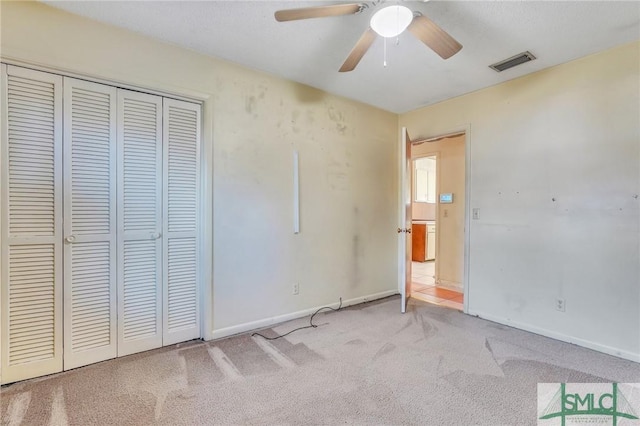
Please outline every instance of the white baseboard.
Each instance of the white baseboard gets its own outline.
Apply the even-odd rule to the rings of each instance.
[[[500,317],[476,311],[468,310],[469,315],[477,316],[483,319],[526,331],[561,341],[573,344],[600,352],[624,359],[640,363],[640,354],[631,352],[608,346],[587,340],[578,338],[564,334],[526,324]]]
[[[440,279],[438,280],[437,281],[437,285],[440,286],[451,289],[461,292],[463,291],[463,287],[462,283],[456,281],[452,281]]]
[[[331,307],[335,309],[339,306],[339,302],[337,302],[287,314],[277,316],[241,324],[212,331],[208,337],[213,340],[241,333],[266,327],[280,323],[310,315],[322,307],[327,306]],[[396,289],[342,301],[342,307],[345,307],[375,300],[398,294],[397,290]],[[397,312],[400,312],[399,307]]]

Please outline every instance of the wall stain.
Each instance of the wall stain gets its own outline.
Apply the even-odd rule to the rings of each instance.
[[[364,255],[365,245],[362,243],[359,229],[361,226],[360,221],[359,208],[356,206],[353,207],[353,226],[355,230],[355,234],[352,238],[352,257],[353,267],[351,283],[354,288],[358,286],[362,280],[361,271],[362,270],[361,263],[365,256]]]
[[[353,272],[351,282],[352,287],[357,287],[361,279],[360,274],[360,259],[361,246],[360,239],[359,235],[354,235],[352,238],[352,246],[353,268]]]
[[[254,96],[250,96],[246,98],[245,99],[245,111],[249,114],[254,114],[254,112],[256,108],[256,97]]]
[[[328,116],[331,121],[335,122],[337,132],[342,135],[345,135],[348,127],[345,123],[345,119],[344,115],[341,111],[337,110],[332,106],[330,106],[327,111]]]
[[[332,121],[337,122],[342,122],[345,120],[341,111],[337,111],[332,105],[327,111],[329,119]]]
[[[348,191],[349,187],[349,176],[347,172],[343,168],[341,163],[336,161],[329,160],[326,167],[327,171],[327,180],[331,188],[337,191]]]
[[[294,90],[296,98],[299,102],[304,103],[314,104],[320,102],[326,97],[327,93],[321,90],[313,88],[309,86],[299,83],[294,83]]]
[[[295,124],[298,124],[299,119],[300,115],[300,111],[298,110],[294,110],[291,114],[291,119],[292,131],[297,134],[300,133],[300,128]]]
[[[307,111],[307,122],[309,125],[314,124],[315,120],[314,111],[310,109],[308,110]]]

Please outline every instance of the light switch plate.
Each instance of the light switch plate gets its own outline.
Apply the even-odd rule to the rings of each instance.
[[[473,208],[472,211],[472,216],[473,220],[479,220],[480,218],[480,209],[478,208]]]

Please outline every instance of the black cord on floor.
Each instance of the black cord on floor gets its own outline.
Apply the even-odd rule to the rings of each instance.
[[[341,310],[342,306],[342,300],[340,297],[340,302],[338,308],[336,309],[328,306],[322,307],[317,310],[311,315],[310,320],[310,325],[297,328],[290,331],[282,335],[279,335],[275,337],[267,337],[261,334],[256,332],[251,335],[252,337],[257,335],[267,340],[275,340],[286,336],[294,332],[304,329],[311,328],[315,328],[319,326],[313,324],[313,320],[314,316],[323,310],[328,310],[337,311]]]

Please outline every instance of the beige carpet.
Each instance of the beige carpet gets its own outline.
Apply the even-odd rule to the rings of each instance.
[[[318,328],[299,331],[282,339],[268,342],[247,334],[213,342],[192,342],[109,361],[40,379],[5,386],[0,393],[1,424],[53,425],[242,424],[321,424],[512,425],[536,423],[536,387],[538,382],[640,382],[640,369],[638,364],[467,316],[453,310],[413,301],[407,314],[399,314],[399,298],[392,298],[315,316]],[[274,335],[308,323],[307,318],[286,323],[265,332]]]

